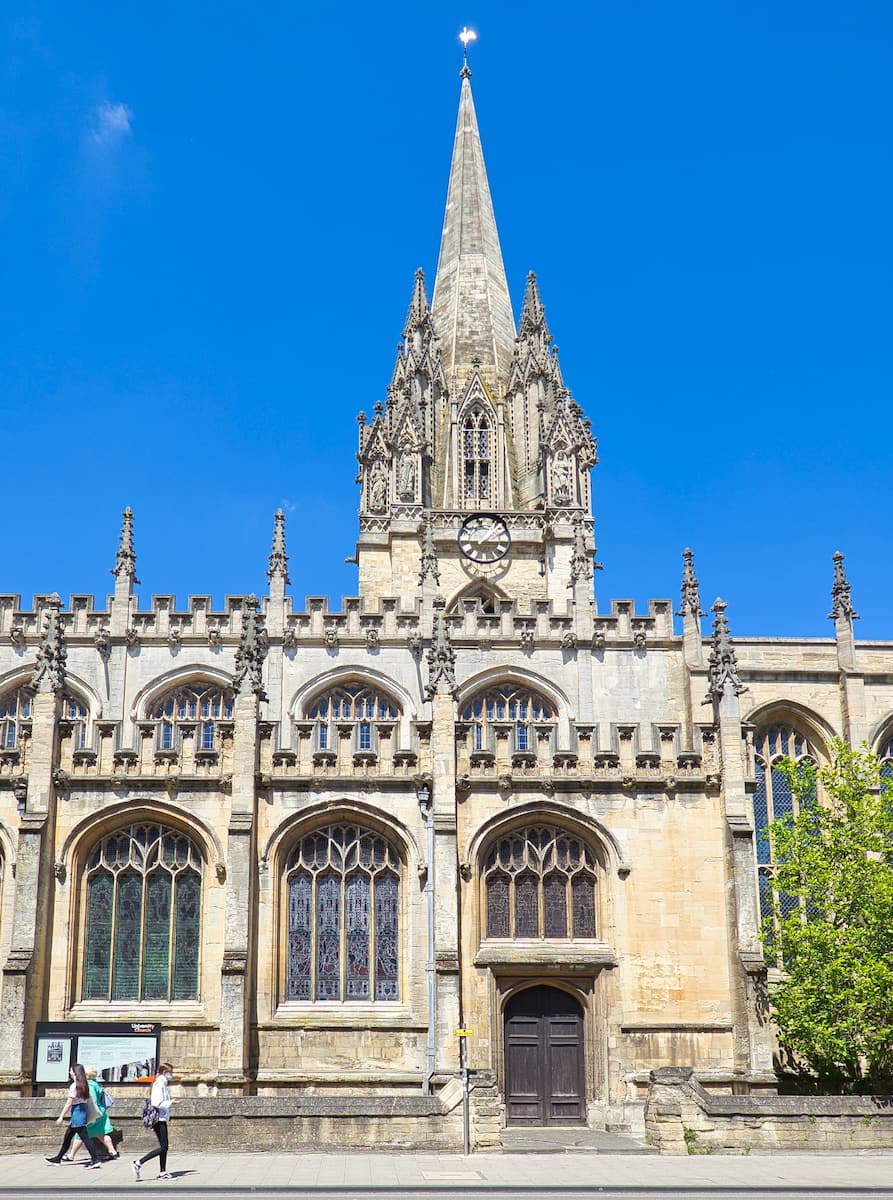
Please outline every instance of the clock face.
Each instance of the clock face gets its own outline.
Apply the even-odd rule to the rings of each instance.
[[[503,559],[510,549],[511,537],[505,521],[497,516],[481,514],[469,517],[463,521],[458,534],[458,543],[461,553],[473,562],[481,564],[491,564]]]

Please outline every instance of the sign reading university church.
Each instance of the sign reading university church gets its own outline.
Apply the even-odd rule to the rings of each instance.
[[[159,1058],[160,1024],[149,1022],[38,1022],[36,1027],[32,1081],[34,1085],[67,1084],[70,1067],[77,1063],[98,1068],[98,1078],[104,1083],[125,1084],[146,1084],[156,1075]]]

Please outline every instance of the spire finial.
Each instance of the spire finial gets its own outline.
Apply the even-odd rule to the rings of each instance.
[[[711,650],[708,662],[708,697],[715,701],[721,700],[730,687],[737,696],[748,689],[742,684],[739,675],[736,654],[731,642],[728,623],[725,613],[727,605],[721,598],[717,598],[712,608],[715,615]]]
[[[288,573],[288,557],[286,552],[285,533],[285,515],[281,508],[275,512],[274,521],[274,532],[267,576],[271,582],[274,577],[281,578],[286,585],[291,583]]]
[[[116,556],[116,566],[110,570],[116,577],[123,576],[129,576],[136,585],[140,582],[135,575],[135,564],[136,558],[133,540],[133,511],[128,505],[122,513],[123,520],[118,550]]]
[[[690,615],[697,620],[706,615],[700,608],[699,587],[699,582],[695,574],[693,563],[693,551],[687,547],[683,552],[684,567],[681,591],[681,601],[680,608],[676,615],[684,617]]]
[[[859,619],[859,615],[854,610],[851,597],[851,587],[846,575],[844,565],[844,556],[840,551],[836,551],[833,556],[834,568],[834,580],[832,588],[832,611],[829,615],[830,620],[842,617],[851,620]]]
[[[468,66],[467,53],[469,43],[477,39],[477,33],[465,26],[458,36],[463,45],[463,68],[460,74],[463,79],[471,77],[471,71]]]

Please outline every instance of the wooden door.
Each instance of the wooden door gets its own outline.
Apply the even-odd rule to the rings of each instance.
[[[582,1011],[578,1002],[566,992],[546,986],[536,986],[519,992],[511,999],[505,1010],[505,1048],[507,1120],[509,1124],[534,1125],[585,1124],[583,1077],[584,1048]]]

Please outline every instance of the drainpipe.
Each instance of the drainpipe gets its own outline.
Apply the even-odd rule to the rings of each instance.
[[[431,1081],[435,1072],[436,1058],[436,985],[435,962],[435,918],[434,823],[433,806],[430,787],[422,781],[417,788],[417,797],[426,832],[426,880],[424,889],[427,909],[427,953],[426,969],[428,997],[428,1026],[426,1052],[426,1069],[422,1085],[423,1095],[431,1095]]]

